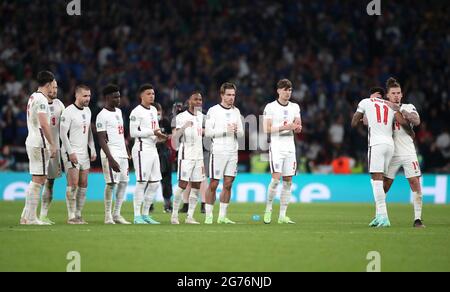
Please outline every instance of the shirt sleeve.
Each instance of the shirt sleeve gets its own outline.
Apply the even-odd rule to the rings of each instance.
[[[364,114],[366,111],[366,102],[367,100],[365,99],[361,101],[358,105],[357,112]]]
[[[103,113],[101,113],[97,115],[96,122],[96,126],[97,132],[104,132],[108,129],[107,128],[106,120],[102,114]]]
[[[68,133],[70,129],[71,124],[71,120],[70,116],[69,111],[64,110],[61,117],[60,128],[60,138],[62,142],[63,146],[65,150],[68,154],[73,154],[70,143],[68,136]]]
[[[266,105],[265,110],[264,108],[263,116],[265,120],[268,119],[273,119],[273,113],[271,108],[270,105]]]
[[[36,112],[39,113],[44,113],[48,114],[48,101],[43,97],[36,99]]]

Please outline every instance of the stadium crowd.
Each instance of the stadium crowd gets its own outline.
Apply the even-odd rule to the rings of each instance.
[[[351,161],[350,172],[366,172],[367,129],[350,130],[350,122],[359,100],[368,96],[368,88],[385,83],[389,76],[395,76],[402,84],[405,102],[414,103],[422,117],[422,123],[415,133],[423,172],[450,172],[450,93],[449,73],[450,55],[449,6],[443,1],[410,1],[403,3],[383,1],[382,16],[367,16],[366,1],[355,0],[305,1],[282,1],[254,0],[232,1],[210,0],[178,1],[82,1],[82,16],[67,16],[64,1],[25,0],[21,1],[1,1],[0,13],[0,170],[28,170],[24,142],[27,135],[26,106],[29,95],[36,89],[35,74],[41,70],[52,70],[56,75],[59,86],[59,98],[68,106],[73,100],[75,85],[82,83],[94,89],[91,107],[94,118],[103,105],[99,89],[111,82],[119,83],[122,95],[122,110],[126,121],[132,108],[137,104],[136,92],[141,84],[151,82],[157,89],[157,99],[169,118],[174,102],[183,102],[192,90],[198,89],[203,93],[205,110],[219,101],[218,86],[225,81],[234,81],[238,86],[237,106],[243,115],[262,114],[265,104],[274,99],[276,80],[288,77],[294,84],[293,98],[302,108],[303,133],[296,136],[300,172],[327,173],[336,172],[340,161]],[[241,151],[240,156],[240,171],[267,171],[269,165],[259,160],[259,152]],[[100,166],[99,158],[95,165]]]

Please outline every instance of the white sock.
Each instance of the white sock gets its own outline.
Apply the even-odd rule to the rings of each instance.
[[[179,209],[179,205],[180,205],[182,199],[183,193],[185,190],[177,186],[174,192],[173,207],[172,214],[172,218],[178,218]]]
[[[116,200],[113,215],[115,217],[120,217],[121,215],[121,209],[124,199],[126,190],[128,183],[126,182],[120,182],[118,185],[116,192]]]
[[[375,212],[375,217],[379,216],[378,215],[377,201],[376,198],[375,189],[373,184],[374,180],[372,179],[369,181],[371,182],[371,186],[373,191],[373,193],[375,204],[376,205],[375,208],[376,214]]]
[[[219,217],[220,218],[226,218],[227,214],[227,210],[229,203],[224,203],[220,202]]]
[[[188,214],[188,218],[193,218],[193,215],[195,211],[198,200],[198,195],[200,191],[201,190],[197,189],[192,188],[189,197],[189,205]]]
[[[292,182],[283,182],[283,184],[280,201],[280,211],[279,218],[285,218],[286,216],[287,209],[291,198],[291,190]]]
[[[39,203],[40,194],[42,185],[32,182],[31,180],[26,196],[25,207],[22,213],[21,219],[22,218],[32,221],[36,220],[37,214],[37,206]]]
[[[78,189],[77,187],[76,202],[76,215],[77,217],[81,217],[82,211],[84,207],[86,199],[86,196],[87,188],[83,188],[79,187]]]
[[[272,179],[268,187],[267,195],[266,208],[266,212],[272,212],[273,200],[275,198],[277,190],[277,188],[280,182],[281,181],[277,180]]]
[[[152,204],[156,194],[156,192],[161,183],[158,182],[156,183],[149,183],[145,191],[144,196],[144,201],[142,213],[144,216],[148,216],[150,207]]]
[[[44,186],[44,190],[42,196],[41,206],[40,217],[47,217],[48,215],[49,208],[52,201],[53,195],[53,186],[50,186],[50,183],[47,181]]]
[[[386,202],[386,195],[384,191],[383,185],[383,181],[373,181],[373,188],[376,204],[377,210],[377,214],[381,216],[388,216]]]
[[[106,184],[104,194],[105,213],[105,218],[111,218],[112,216],[111,209],[112,211],[112,201],[113,191],[115,187],[115,184]]]
[[[214,205],[211,205],[206,203],[205,205],[206,217],[212,217],[213,215],[213,211]]]
[[[146,185],[146,183],[144,182],[137,182],[135,192],[133,199],[134,211],[134,216],[136,217],[141,216],[141,212],[142,204],[144,200],[144,193]]]
[[[421,221],[422,214],[423,196],[421,192],[413,192],[414,211],[415,216],[415,220],[420,219]]]
[[[73,187],[66,187],[66,201],[68,213],[68,219],[70,220],[75,218],[76,206],[76,198],[77,188]]]

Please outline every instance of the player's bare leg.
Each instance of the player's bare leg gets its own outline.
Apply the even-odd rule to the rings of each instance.
[[[40,221],[37,217],[37,210],[40,199],[41,190],[46,180],[46,176],[39,176],[33,175],[26,196],[25,206],[21,215],[20,224],[25,225],[50,225]]]
[[[67,180],[66,197],[66,201],[68,213],[68,219],[67,223],[70,224],[79,224],[79,223],[76,217],[76,196],[78,191],[78,187],[80,180],[80,171],[76,168],[71,168],[67,170]]]
[[[45,222],[53,225],[54,223],[48,217],[48,213],[53,197],[54,179],[47,179],[47,180],[44,186],[44,190],[42,196],[41,202],[40,221]]]
[[[193,217],[198,200],[198,196],[200,192],[200,188],[201,182],[191,182],[191,190],[189,196],[189,205],[187,217],[185,221],[186,224],[200,224]]]
[[[180,209],[179,211],[179,206],[183,197],[185,191],[188,185],[188,182],[180,180],[174,192],[173,207],[171,218],[171,224],[179,224],[178,216]]]
[[[270,224],[272,215],[273,203],[274,198],[275,198],[278,186],[280,184],[281,174],[282,173],[274,173],[273,172],[271,181],[268,187],[267,197],[266,202],[266,207],[264,215],[264,223],[266,224]]]
[[[280,224],[293,224],[296,222],[293,222],[290,218],[286,216],[287,209],[291,198],[292,179],[292,175],[288,177],[283,177],[283,183],[281,195],[280,200],[280,212],[278,222]]]
[[[231,197],[231,190],[233,182],[235,178],[230,176],[224,176],[224,179],[222,192],[220,198],[220,205],[219,216],[217,222],[217,223],[234,224],[236,223],[227,218],[227,210]]]
[[[205,209],[206,213],[205,220],[205,224],[212,224],[213,222],[213,210],[216,199],[216,194],[217,188],[219,184],[219,180],[214,179],[210,179],[210,183],[206,193],[205,196],[205,202],[206,200]]]
[[[383,173],[372,173],[372,182],[371,180],[376,208],[376,216],[374,220],[368,225],[371,227],[390,227],[390,222],[388,216],[387,208],[386,203],[386,194],[384,188],[385,186]]]
[[[82,214],[83,209],[85,204],[86,198],[87,187],[89,170],[82,170],[84,171],[79,171],[79,181],[76,196],[76,210],[75,215],[77,220],[79,224],[87,224],[87,222],[83,219]]]

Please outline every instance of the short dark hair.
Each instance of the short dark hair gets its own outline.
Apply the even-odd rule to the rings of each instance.
[[[39,86],[44,86],[49,83],[53,82],[55,79],[55,77],[53,73],[49,71],[42,71],[38,73],[37,77],[37,81]]]
[[[141,86],[140,87],[138,91],[138,96],[142,96],[140,95],[147,90],[154,89],[153,85],[151,84],[144,84]]]
[[[75,93],[80,92],[78,91],[83,90],[90,91],[90,87],[86,85],[82,84],[81,85],[77,85],[75,89]]]
[[[189,99],[193,96],[196,95],[201,95],[201,92],[198,90],[193,90],[189,95],[188,99]]]
[[[220,88],[220,93],[221,95],[225,94],[226,90],[229,89],[234,89],[236,92],[237,88],[236,85],[230,82],[225,82],[227,83],[222,84]]]
[[[382,94],[380,95],[385,96],[385,90],[381,87],[375,86],[377,87],[373,87],[369,90],[370,94],[371,95],[377,93]]]
[[[277,85],[277,89],[289,89],[293,88],[292,82],[290,80],[286,79],[282,79],[278,81]]]
[[[103,96],[105,97],[113,93],[121,91],[120,90],[120,89],[117,85],[113,84],[107,84],[109,85],[105,86],[102,92]]]

